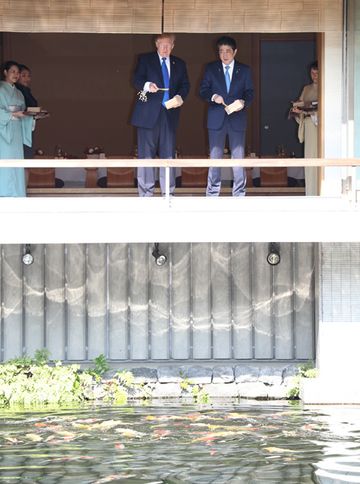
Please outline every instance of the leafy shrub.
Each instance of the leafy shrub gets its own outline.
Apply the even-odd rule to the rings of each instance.
[[[106,359],[105,355],[101,354],[93,360],[95,365],[95,367],[93,370],[97,375],[102,376],[110,369],[109,365]]]
[[[100,377],[110,368],[104,355],[100,355],[94,360],[95,366],[94,370],[81,371],[79,365],[64,365],[60,362],[49,364],[49,350],[43,349],[35,352],[34,358],[26,356],[10,360],[6,363],[0,364],[0,406],[22,405],[27,406],[50,404],[64,404],[75,403],[87,400],[95,400],[101,398],[105,401],[121,404],[126,403],[128,395],[134,388],[134,378],[131,372],[125,371],[116,373],[116,378],[104,381],[99,386]]]
[[[65,404],[84,400],[84,391],[85,387],[91,385],[91,381],[84,375],[79,372],[79,365],[74,365],[62,366],[60,362],[53,366],[42,364],[38,365],[34,364],[28,365],[28,363],[22,367],[9,363],[0,365],[0,405],[22,405],[27,406],[49,404]]]
[[[292,400],[299,399],[301,382],[302,378],[316,378],[318,374],[317,369],[313,367],[312,361],[307,363],[299,366],[298,369],[298,374],[294,377],[292,381],[292,385],[287,393],[288,398]]]
[[[210,402],[210,397],[209,395],[202,386],[203,385],[196,384],[192,381],[187,378],[183,377],[183,373],[181,372],[180,371],[180,375],[184,378],[180,381],[180,387],[183,392],[191,394],[195,403],[200,403],[204,404]]]

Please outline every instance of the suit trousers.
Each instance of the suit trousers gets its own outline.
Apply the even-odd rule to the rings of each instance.
[[[160,113],[159,118],[153,128],[137,128],[138,154],[138,159],[154,159],[157,155],[162,159],[170,159],[174,158],[175,152],[175,129],[170,125],[169,118],[166,108],[162,107]],[[138,187],[139,196],[152,196],[155,188],[155,168],[147,168],[143,167],[137,169]],[[165,194],[166,189],[165,184],[165,168],[160,168],[159,172],[160,186],[162,194]],[[176,180],[175,168],[170,168],[170,193],[174,193]]]
[[[210,159],[222,159],[224,151],[226,136],[228,136],[229,142],[229,146],[231,153],[231,158],[238,159],[244,158],[245,131],[235,131],[231,128],[230,123],[228,118],[226,117],[223,125],[220,130],[208,129],[210,152]],[[214,167],[210,167],[208,173],[208,180],[206,192],[206,196],[219,196],[221,188],[221,168]],[[245,195],[246,179],[246,170],[242,167],[236,166],[238,167],[233,167],[233,183],[232,196],[241,196]]]

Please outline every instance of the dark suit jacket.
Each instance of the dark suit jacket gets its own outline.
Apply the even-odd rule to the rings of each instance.
[[[38,102],[37,101],[32,94],[31,89],[28,87],[21,85],[23,84],[16,83],[16,88],[21,91],[24,97],[26,107],[36,107],[38,106]]]
[[[209,103],[207,125],[208,129],[221,129],[225,118],[229,116],[230,126],[235,131],[246,131],[246,107],[248,107],[253,99],[254,93],[251,74],[249,66],[235,61],[229,94],[227,92],[225,78],[221,60],[210,63],[206,67],[204,77],[201,82],[200,89],[200,96]],[[242,99],[246,102],[243,110],[228,115],[225,111],[223,106],[211,101],[213,94],[217,94],[223,97],[225,104],[230,104],[237,99]]]
[[[142,102],[137,98],[134,110],[132,114],[131,124],[137,127],[150,128],[154,127],[158,119],[162,107],[163,91],[159,91],[156,93],[147,93],[147,102]],[[164,87],[161,66],[158,53],[152,53],[144,54],[139,57],[133,80],[135,88],[139,91],[143,89],[145,82],[149,81],[155,83],[159,87]],[[170,100],[174,95],[179,95],[185,100],[190,88],[185,62],[174,56],[170,56],[170,85],[169,96]],[[171,127],[175,130],[177,126],[180,112],[179,108],[167,110]]]

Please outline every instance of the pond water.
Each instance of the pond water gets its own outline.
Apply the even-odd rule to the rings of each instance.
[[[106,407],[101,406],[72,409],[31,411],[0,410],[0,483],[85,483],[100,484],[110,482],[151,483],[311,483],[360,482],[360,409],[355,407],[309,408],[291,404],[274,405],[247,404],[201,406],[164,404],[155,406]]]

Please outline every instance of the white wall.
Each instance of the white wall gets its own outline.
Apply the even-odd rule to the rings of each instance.
[[[322,122],[324,138],[324,157],[328,158],[347,157],[346,141],[347,126],[343,119],[343,93],[342,70],[343,66],[342,53],[342,45],[343,37],[342,32],[337,31],[324,34],[323,70],[322,75],[323,100],[322,111]],[[321,185],[321,194],[328,196],[341,194],[341,179],[345,175],[347,168],[332,168],[324,168],[324,178]]]

